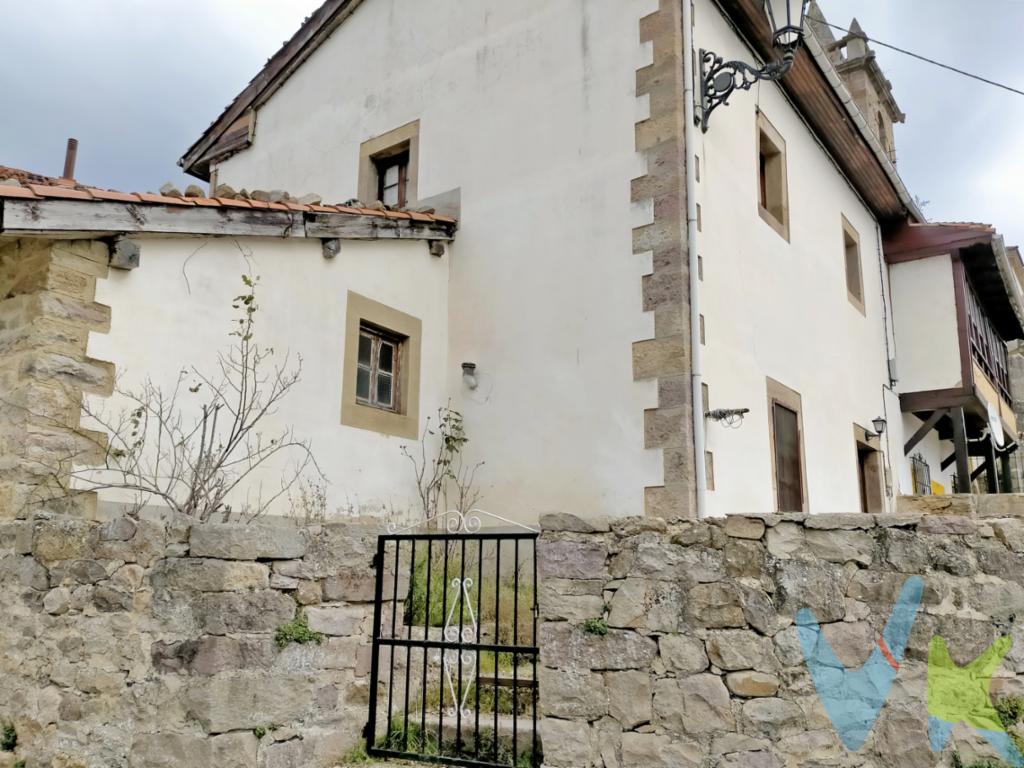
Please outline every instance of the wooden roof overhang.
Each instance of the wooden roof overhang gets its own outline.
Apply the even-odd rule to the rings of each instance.
[[[778,84],[791,99],[844,174],[884,225],[896,224],[917,216],[905,204],[889,173],[852,118],[833,85],[805,45],[798,51],[793,68]],[[762,0],[718,0],[721,8],[762,59],[770,61],[778,58],[765,17]]]
[[[251,142],[254,111],[271,97],[276,91],[364,0],[327,0],[306,19],[300,28],[265,65],[243,90],[224,110],[185,153],[178,163],[186,172],[203,180],[210,181],[210,164],[249,146]]]

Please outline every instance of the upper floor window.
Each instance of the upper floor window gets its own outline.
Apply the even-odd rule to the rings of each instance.
[[[378,181],[378,193],[377,200],[391,207],[402,208],[408,204],[409,153],[407,150],[391,156],[374,158]]]
[[[418,199],[417,185],[418,181],[419,121],[415,121],[365,142],[360,146],[360,157],[358,197],[365,205],[377,201],[394,208],[406,208]]]
[[[969,329],[969,341],[973,359],[991,381],[997,386],[1002,397],[1009,402],[1013,400],[1010,394],[1009,355],[1007,347],[983,307],[972,285],[967,280],[967,309]]]
[[[863,313],[865,312],[862,270],[859,237],[858,233],[844,215],[842,222],[844,253],[846,281],[848,297],[849,301]]]
[[[785,142],[771,123],[759,112],[757,119],[758,175],[759,211],[761,218],[780,234],[785,239],[789,240],[789,215],[787,167]]]

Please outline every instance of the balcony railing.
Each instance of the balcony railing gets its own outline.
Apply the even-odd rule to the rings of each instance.
[[[1002,396],[1007,402],[1011,402],[1008,356],[1008,350],[982,306],[972,286],[968,281],[967,289],[968,329],[972,358],[997,388]]]

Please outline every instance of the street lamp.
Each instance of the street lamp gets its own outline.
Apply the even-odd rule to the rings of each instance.
[[[778,81],[792,68],[797,50],[802,43],[806,13],[810,0],[763,0],[765,13],[771,26],[773,45],[782,55],[781,59],[757,68],[740,61],[726,61],[711,51],[701,50],[701,113],[700,124],[703,132],[707,132],[711,113],[720,105],[727,104],[729,98],[736,89],[747,90],[760,81]]]
[[[887,424],[887,420],[883,417],[879,416],[872,420],[873,426],[876,432],[879,436],[883,435],[886,429]]]

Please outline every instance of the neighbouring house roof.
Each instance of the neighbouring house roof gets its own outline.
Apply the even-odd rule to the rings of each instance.
[[[1014,259],[1019,263],[1020,259],[1016,248],[1005,246],[1003,239],[992,225],[974,222],[946,222],[923,224],[908,224],[887,235],[884,244],[885,262],[893,264],[955,253],[963,262],[965,270],[979,298],[1004,340],[1024,338],[1024,296]]]
[[[242,91],[223,111],[177,163],[188,173],[201,179],[210,180],[210,163],[224,159],[251,144],[252,115],[254,110],[269,99],[286,80],[331,34],[364,0],[327,0],[307,18],[299,29],[266,64]]]
[[[241,197],[207,197],[139,192],[128,193],[88,186],[68,179],[56,179],[0,165],[0,235],[90,233],[94,236],[125,233],[188,234],[366,239],[393,238],[440,240],[452,240],[458,221],[446,216],[414,211],[359,208],[343,205],[304,204],[290,200],[269,202]]]

